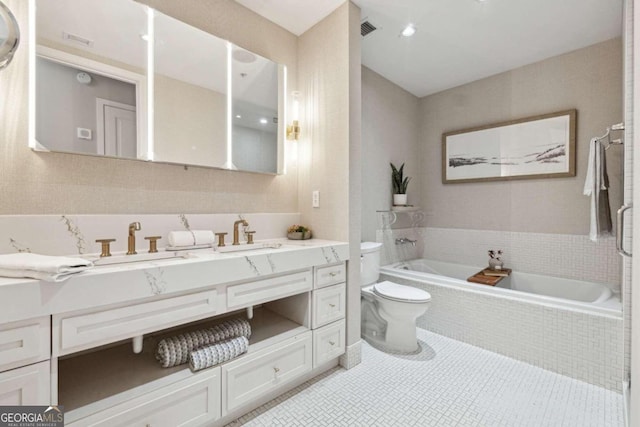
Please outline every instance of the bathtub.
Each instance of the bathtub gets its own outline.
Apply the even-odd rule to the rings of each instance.
[[[492,293],[493,295],[571,308],[604,314],[617,315],[621,312],[621,303],[618,294],[614,293],[608,286],[602,284],[577,280],[513,271],[511,275],[500,281],[495,287],[468,282],[466,279],[484,268],[426,259],[418,259],[387,265],[380,270],[384,274],[419,280],[424,280],[437,285],[458,287],[472,291]]]
[[[567,376],[618,392],[622,392],[622,375],[624,363],[623,344],[623,321],[619,296],[606,285],[576,280],[558,278],[515,271],[495,287],[467,282],[466,279],[481,270],[482,266],[469,266],[423,259],[385,265],[380,272],[380,280],[387,280],[425,290],[431,294],[432,300],[428,311],[417,319],[417,327],[531,364]]]

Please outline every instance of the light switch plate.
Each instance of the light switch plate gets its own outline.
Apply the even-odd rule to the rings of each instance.
[[[312,193],[312,207],[315,208],[319,208],[320,206],[320,194],[319,190],[314,190]]]

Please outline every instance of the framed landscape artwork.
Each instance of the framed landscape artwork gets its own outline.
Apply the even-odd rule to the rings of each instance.
[[[457,183],[538,178],[570,177],[576,175],[575,148],[576,110],[564,111],[468,129],[445,133],[442,137],[442,183]]]

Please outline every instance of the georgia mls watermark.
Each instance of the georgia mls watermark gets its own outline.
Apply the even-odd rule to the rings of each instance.
[[[63,406],[0,406],[0,427],[64,427],[64,417]]]

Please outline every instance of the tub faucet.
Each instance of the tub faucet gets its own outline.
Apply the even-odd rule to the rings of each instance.
[[[238,227],[241,223],[244,227],[248,227],[249,225],[247,221],[243,219],[241,219],[234,222],[233,241],[233,245],[239,245],[239,232]]]
[[[405,244],[410,243],[415,247],[416,245],[416,240],[414,240],[407,238],[403,237],[401,238],[396,238],[395,243],[397,245]]]
[[[141,226],[139,222],[134,222],[129,225],[128,244],[128,250],[126,254],[129,255],[137,254],[135,247],[135,231],[137,231],[141,230]]]

